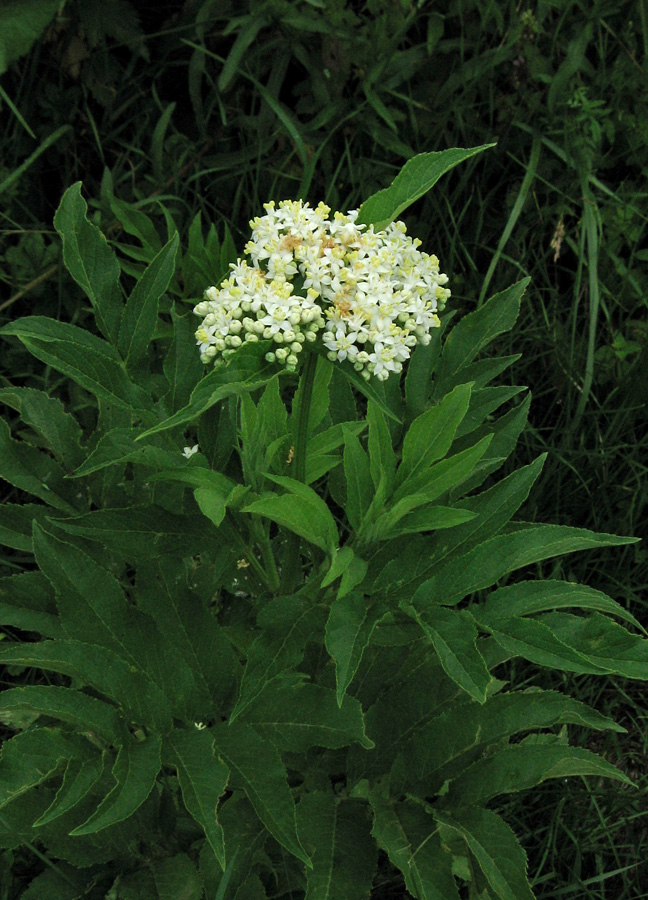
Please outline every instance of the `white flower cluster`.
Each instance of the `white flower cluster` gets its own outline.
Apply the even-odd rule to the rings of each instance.
[[[403,222],[393,222],[383,231],[375,232],[373,226],[356,225],[357,209],[346,214],[336,212],[329,221],[330,208],[321,202],[315,209],[300,200],[265,203],[266,215],[251,220],[252,238],[244,249],[250,260],[240,259],[231,266],[231,277],[205,291],[205,300],[197,304],[193,312],[204,319],[196,334],[203,362],[233,354],[245,342],[272,340],[277,346],[265,357],[295,371],[304,343],[321,339],[332,361],[348,359],[365,379],[386,380],[391,372],[400,372],[414,345],[430,343],[430,329],[440,325],[436,310],[442,310],[450,294],[447,275],[440,273],[438,257],[417,250],[421,242],[408,237]]]

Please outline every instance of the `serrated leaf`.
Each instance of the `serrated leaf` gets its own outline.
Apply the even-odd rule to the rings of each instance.
[[[12,439],[9,425],[0,418],[0,478],[20,489],[37,497],[58,510],[74,515],[78,511],[75,507],[76,492],[69,483],[64,480],[65,472],[51,456],[22,441],[16,441]]]
[[[385,479],[385,493],[388,497],[393,487],[396,465],[396,455],[393,448],[390,432],[383,412],[373,401],[369,401],[367,408],[367,421],[369,429],[368,438],[368,446],[370,465],[370,472],[374,487],[378,489],[381,479]]]
[[[58,617],[53,591],[49,582],[39,571],[21,573],[0,578],[0,624],[13,626],[29,631],[35,631],[47,637],[61,637],[63,633]]]
[[[29,52],[33,44],[46,28],[56,13],[60,5],[58,0],[5,0],[0,9],[0,75],[4,74],[12,62]]]
[[[0,807],[4,806],[33,787],[47,780],[57,772],[63,762],[78,755],[84,756],[90,745],[83,739],[77,736],[67,734],[58,729],[37,727],[22,732],[3,742],[0,760]]]
[[[151,402],[143,390],[130,380],[116,351],[109,343],[74,325],[39,316],[28,316],[10,323],[0,329],[1,335],[18,337],[28,350],[40,360],[68,377],[101,400],[128,411],[149,411]]]
[[[351,525],[354,529],[358,530],[370,505],[373,493],[372,483],[367,453],[362,447],[358,439],[352,432],[344,430],[344,448],[343,463],[346,482],[346,501],[345,511]]]
[[[203,888],[202,881],[195,865],[185,853],[179,853],[171,857],[159,858],[153,861],[151,869],[158,895],[159,900],[203,900]]]
[[[105,750],[102,755],[96,754],[88,759],[82,760],[75,758],[69,759],[64,775],[62,783],[52,803],[34,823],[34,827],[44,826],[73,809],[89,794],[102,777],[106,760],[110,754]]]
[[[505,526],[527,498],[531,488],[541,472],[546,457],[543,453],[533,463],[514,472],[487,490],[476,496],[457,501],[456,507],[472,512],[476,517],[445,534],[434,537],[429,556],[437,567],[443,559],[457,554],[459,550],[465,552],[496,534]]]
[[[336,523],[327,505],[316,493],[313,489],[289,477],[266,474],[267,478],[285,488],[289,493],[282,495],[273,494],[262,498],[243,507],[242,512],[263,516],[287,528],[328,553],[333,552],[338,542],[338,535]]]
[[[77,182],[67,189],[54,217],[54,225],[63,242],[63,256],[66,267],[92,304],[98,324],[105,337],[116,347],[122,307],[121,292],[119,286],[120,267],[115,254],[100,230],[87,220],[87,205],[81,194],[81,182]]]
[[[264,357],[270,343],[263,341],[254,343],[246,343],[226,362],[219,362],[199,382],[192,391],[188,404],[170,417],[142,433],[137,440],[143,439],[153,434],[183,425],[194,424],[202,414],[224,398],[240,395],[263,386],[277,374],[276,364],[266,362]]]
[[[368,900],[377,865],[377,849],[371,837],[365,813],[367,807],[363,801],[349,798],[343,800],[336,798],[333,792],[312,791],[303,794],[297,809],[298,826],[300,839],[312,857],[312,868],[307,874],[307,884],[305,900],[335,900],[352,897],[356,900]]]
[[[438,573],[419,587],[412,598],[411,604],[418,609],[433,603],[456,605],[465,597],[478,590],[491,586],[500,578],[526,565],[571,552],[603,546],[616,546],[635,542],[636,538],[597,533],[584,529],[555,525],[539,525],[519,529],[510,533],[498,535],[482,543],[467,553],[453,559],[444,565]]]
[[[21,712],[31,712],[38,716],[42,715],[61,720],[75,726],[79,732],[95,732],[105,738],[113,739],[119,736],[122,729],[119,715],[115,708],[98,699],[71,688],[51,685],[28,685],[4,690],[0,695],[0,720],[10,725],[14,716]]]
[[[130,741],[120,746],[112,772],[117,783],[100,804],[96,811],[81,825],[75,828],[70,835],[83,835],[92,834],[130,818],[145,801],[153,789],[156,779],[161,767],[161,750],[162,740],[159,735],[149,734],[144,741]]]
[[[223,870],[225,869],[225,848],[223,830],[217,819],[217,810],[218,804],[228,784],[229,770],[224,761],[214,756],[214,740],[210,730],[199,730],[194,728],[185,730],[175,729],[165,738],[164,760],[176,768],[185,807],[190,814],[204,829],[206,838]]]
[[[337,703],[341,706],[347,689],[357,671],[374,629],[386,610],[386,606],[382,601],[375,602],[361,592],[352,592],[336,598],[331,605],[325,633],[325,646],[336,665]]]
[[[453,528],[466,522],[470,521],[476,517],[476,513],[460,508],[441,506],[432,506],[418,509],[402,517],[392,529],[382,533],[383,540],[391,540],[405,534],[409,534]]]
[[[375,788],[368,793],[374,817],[372,833],[380,848],[388,854],[391,863],[402,872],[408,892],[418,900],[459,900],[459,894],[452,871],[452,854],[442,848],[434,818],[421,806],[409,800],[392,801]]]
[[[176,257],[179,245],[179,239],[177,232],[151,261],[138,280],[123,310],[119,329],[118,348],[127,368],[131,369],[144,357],[155,332],[158,319],[159,302],[161,297],[167,289],[174,273]]]
[[[481,308],[467,315],[451,330],[446,339],[436,374],[435,397],[447,390],[446,383],[453,379],[474,360],[478,353],[498,335],[511,329],[516,321],[520,307],[521,299],[531,279],[526,278],[490,298]]]
[[[194,333],[196,320],[191,312],[184,315],[179,314],[174,303],[171,309],[171,317],[173,328],[173,336],[169,350],[165,357],[163,365],[163,371],[169,385],[169,391],[165,398],[165,402],[169,413],[173,414],[188,404],[191,393],[202,377],[204,368],[197,351],[196,341]]]
[[[159,687],[153,682],[148,674],[135,668],[110,649],[99,645],[71,640],[51,640],[38,643],[11,644],[0,647],[0,662],[30,666],[67,675],[87,683],[119,704],[133,723],[148,725],[162,732],[171,728],[171,716],[168,702]]]
[[[230,714],[231,723],[269,682],[298,665],[302,660],[306,643],[323,624],[323,609],[303,599],[296,597],[280,597],[269,601],[263,608],[256,619],[261,632],[248,650],[246,667],[243,675],[238,702]]]
[[[483,874],[498,898],[502,900],[535,900],[526,875],[527,865],[526,855],[510,827],[496,814],[489,810],[477,808],[464,808],[460,811],[453,811],[452,816],[444,812],[435,811],[434,816],[443,826],[461,837],[476,860]]]
[[[402,212],[431,189],[440,177],[460,163],[485,150],[495,146],[495,144],[486,144],[478,147],[467,149],[455,148],[419,154],[406,162],[389,187],[381,190],[370,197],[361,205],[357,220],[358,224],[373,224],[376,231],[382,230]]]
[[[241,720],[253,725],[262,735],[272,740],[282,751],[303,752],[314,746],[339,749],[355,742],[369,750],[374,746],[365,734],[362,708],[357,700],[348,696],[344,697],[342,704],[337,705],[335,691],[312,683],[294,684],[279,679],[266,686],[241,714]]]
[[[497,589],[489,594],[487,598],[477,609],[480,622],[489,623],[569,607],[576,607],[582,609],[591,609],[616,616],[632,624],[640,630],[644,630],[638,620],[625,608],[602,592],[585,585],[553,580],[527,581]]]
[[[432,407],[414,420],[407,431],[403,443],[401,463],[397,472],[397,485],[402,484],[406,479],[427,468],[446,455],[453,441],[455,434],[469,407],[472,384],[463,384],[458,386],[445,396],[438,405]]]
[[[376,378],[367,381],[357,372],[348,360],[335,363],[335,371],[339,372],[354,388],[368,400],[374,402],[387,417],[400,424],[400,418],[390,407],[386,401],[384,383],[379,382],[375,385]],[[325,365],[334,365],[328,360],[326,347],[320,341],[310,346],[311,351],[318,354],[325,361]]]
[[[73,416],[65,411],[63,404],[57,398],[51,397],[43,391],[27,388],[12,387],[0,390],[0,403],[4,403],[17,411],[20,415],[22,423],[31,427],[37,434],[41,436],[57,460],[67,469],[71,469],[80,462],[83,452],[80,446],[82,438],[82,430]]]
[[[217,724],[211,729],[215,750],[231,771],[231,786],[244,791],[257,814],[273,837],[284,847],[309,867],[311,863],[297,836],[295,820],[295,807],[287,779],[287,774],[278,752],[272,743],[263,740],[251,726],[241,722]]]
[[[586,659],[605,671],[631,678],[648,679],[648,640],[643,637],[631,634],[623,627],[596,612],[586,617],[579,617],[563,613],[553,612],[539,617],[538,621],[547,626],[563,643],[576,648]]]
[[[452,805],[466,803],[482,805],[497,795],[529,789],[551,778],[560,778],[576,775],[592,775],[612,778],[629,785],[633,784],[632,780],[618,769],[589,750],[554,744],[522,744],[504,748],[485,758],[478,760],[451,782],[447,802]]]
[[[403,608],[414,618],[432,644],[442,666],[447,675],[472,697],[480,703],[485,703],[489,686],[494,679],[476,645],[477,630],[469,614],[464,611],[455,611],[436,605],[428,605],[415,610],[404,603]]]
[[[469,700],[440,713],[423,726],[402,751],[395,767],[403,780],[401,786],[410,791],[416,791],[424,786],[426,791],[437,791],[446,779],[455,777],[486,752],[489,746],[520,732],[568,723],[598,729],[624,730],[612,720],[577,700],[554,691],[527,690],[496,694],[483,706]]]
[[[74,472],[71,477],[82,477],[119,463],[131,462],[161,468],[168,468],[176,464],[181,467],[185,462],[180,452],[176,452],[156,446],[148,445],[136,442],[136,437],[141,433],[141,429],[126,427],[116,427],[101,436],[94,450]]]

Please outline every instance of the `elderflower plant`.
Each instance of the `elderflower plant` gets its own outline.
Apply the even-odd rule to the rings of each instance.
[[[250,260],[240,258],[230,265],[231,275],[218,287],[207,288],[204,300],[195,306],[194,313],[204,319],[195,334],[203,363],[230,356],[245,342],[272,340],[277,346],[265,358],[295,372],[304,343],[321,340],[331,361],[349,360],[367,381],[372,375],[384,382],[392,372],[399,373],[416,345],[430,343],[430,330],[440,325],[437,313],[443,309],[449,297],[448,276],[440,272],[438,257],[419,251],[420,241],[407,236],[405,223],[394,221],[384,230],[375,230],[373,225],[356,224],[358,209],[330,216],[331,208],[321,202],[314,210],[306,201],[286,201],[265,203],[266,215],[251,220],[252,237],[244,249]]]

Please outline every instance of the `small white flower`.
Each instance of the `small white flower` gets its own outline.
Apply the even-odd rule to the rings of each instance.
[[[183,452],[183,456],[187,459],[191,458],[195,453],[199,452],[199,446],[200,445],[196,444],[192,446],[185,446]]]

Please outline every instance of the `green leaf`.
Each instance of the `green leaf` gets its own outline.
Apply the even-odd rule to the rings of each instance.
[[[113,775],[117,783],[89,818],[81,825],[75,828],[70,834],[75,835],[92,834],[130,818],[148,797],[152,790],[161,767],[161,748],[162,740],[160,736],[150,734],[142,741],[131,741],[120,746],[113,769]]]
[[[19,412],[22,423],[31,427],[46,443],[49,449],[60,463],[69,470],[79,464],[83,454],[80,445],[82,437],[82,431],[74,417],[66,412],[60,400],[49,396],[43,391],[27,388],[12,387],[0,390],[0,403],[4,403]]]
[[[486,702],[489,687],[494,680],[482,656],[476,646],[477,630],[469,614],[464,611],[455,611],[436,605],[429,605],[417,610],[406,604],[401,605],[420,626],[432,644],[444,670],[463,690],[480,703]]]
[[[563,613],[554,612],[539,617],[538,621],[548,626],[561,641],[577,649],[588,661],[592,662],[602,670],[629,678],[648,679],[648,642],[646,638],[631,634],[624,628],[608,618],[597,613],[587,617],[579,617]]]
[[[382,230],[414,202],[428,192],[443,175],[462,162],[483,151],[496,145],[486,144],[478,147],[467,149],[455,148],[419,154],[406,162],[389,187],[374,194],[361,205],[357,221],[359,223],[373,224],[375,231]]]
[[[130,560],[149,559],[169,554],[177,558],[194,555],[205,550],[214,552],[219,547],[219,536],[211,525],[195,516],[177,515],[157,506],[147,505],[119,508],[101,509],[68,519],[57,519],[57,527],[72,535],[77,535],[101,543],[106,547],[116,550]]]
[[[610,777],[629,785],[633,784],[632,780],[618,769],[589,750],[554,744],[523,744],[504,748],[483,759],[478,760],[451,782],[446,802],[452,805],[466,803],[483,805],[494,797],[502,794],[526,790],[537,785],[550,778],[560,778],[576,775],[593,775],[599,777]]]
[[[567,553],[603,546],[616,546],[636,542],[635,538],[596,533],[583,529],[557,525],[539,525],[519,529],[509,533],[498,535],[482,543],[467,553],[453,559],[442,567],[438,573],[419,587],[411,601],[413,606],[418,609],[435,602],[447,605],[456,605],[465,597],[481,589],[492,586],[499,578],[527,565]]]
[[[11,644],[0,647],[0,661],[9,664],[25,665],[39,668],[49,672],[57,672],[85,682],[118,703],[132,723],[144,724],[160,731],[167,731],[171,726],[171,716],[167,701],[159,687],[151,680],[149,675],[138,670],[112,651],[100,645],[71,640],[51,640],[38,643]]]
[[[78,755],[84,755],[89,744],[82,738],[68,735],[58,729],[48,728],[31,728],[3,742],[0,760],[0,808],[27,791],[49,779],[60,769],[62,762]]]
[[[168,287],[174,273],[176,257],[179,245],[179,238],[177,232],[159,252],[144,271],[135,286],[123,310],[119,329],[118,348],[127,368],[132,369],[145,356],[157,326],[160,299]]]
[[[142,433],[138,440],[168,429],[195,423],[202,414],[222,399],[252,391],[266,384],[277,374],[276,364],[267,363],[264,358],[269,346],[267,341],[252,343],[246,343],[226,362],[218,362],[202,379],[193,390],[188,404],[169,418]]]
[[[136,438],[141,434],[141,429],[126,427],[116,427],[101,436],[94,450],[76,470],[71,477],[83,477],[113,465],[120,463],[131,462],[163,469],[169,468],[175,465],[182,468],[186,462],[180,451],[174,451],[136,442]]]
[[[68,762],[61,785],[52,803],[34,823],[34,827],[44,826],[73,809],[85,799],[102,777],[108,752],[104,751],[102,755],[96,755],[86,760],[71,758]]]
[[[114,739],[121,734],[121,722],[117,709],[98,699],[71,688],[48,685],[29,685],[4,690],[0,695],[0,720],[11,727],[14,721],[19,721],[21,713],[28,712],[38,716],[45,716],[67,722],[82,732],[95,732],[105,738]]]
[[[74,504],[76,491],[64,480],[65,472],[51,456],[22,441],[13,441],[8,424],[0,418],[0,477],[14,486],[37,497],[57,509],[73,515],[77,512]]]
[[[242,508],[242,512],[263,516],[287,528],[331,555],[339,543],[336,523],[327,505],[316,493],[313,489],[292,478],[267,474],[267,478],[285,488],[289,493],[282,495],[268,495]]]
[[[438,792],[446,779],[454,778],[480,757],[485,756],[489,745],[494,745],[506,738],[524,731],[551,727],[568,723],[596,729],[609,729],[619,732],[624,730],[611,719],[602,715],[579,701],[555,691],[531,690],[495,694],[483,705],[470,701],[456,704],[429,720],[403,748],[392,772],[397,769],[403,783],[398,786],[409,792],[423,789],[428,792]]]
[[[364,652],[370,640],[375,627],[386,611],[386,606],[381,602],[372,602],[371,598],[360,592],[351,592],[335,599],[331,605],[325,633],[325,645],[329,654],[335,662],[337,689],[336,693],[338,706],[342,705],[346,691],[359,667]]]
[[[177,310],[177,303],[171,307],[171,318],[173,326],[173,336],[170,347],[163,364],[163,371],[169,386],[169,391],[165,398],[166,407],[170,413],[175,413],[189,403],[191,392],[203,376],[204,367],[200,360],[195,337],[195,316],[190,312],[181,316]]]
[[[462,376],[462,372],[474,360],[478,353],[498,335],[511,329],[515,322],[519,313],[521,299],[531,279],[526,278],[490,298],[481,308],[465,316],[461,320],[450,332],[445,342],[436,375],[434,396],[438,397],[444,395],[450,387],[468,378]]]
[[[152,862],[152,872],[159,900],[203,900],[203,887],[201,879],[195,865],[185,853],[179,853],[171,857],[159,858]]]
[[[62,636],[63,632],[59,621],[53,591],[48,581],[40,572],[31,571],[0,578],[0,624],[37,632],[47,637],[53,638]],[[29,547],[31,553],[31,541]]]
[[[370,400],[367,406],[367,420],[369,428],[368,439],[368,446],[371,476],[374,486],[378,490],[381,480],[385,480],[385,493],[388,497],[393,488],[396,465],[396,455],[393,448],[391,437],[384,414],[378,405]]]
[[[60,5],[59,0],[5,0],[0,8],[0,76],[6,72],[10,64],[28,52],[55,15]]]
[[[472,384],[462,384],[455,388],[441,400],[439,404],[429,409],[412,422],[403,440],[402,459],[397,474],[397,485],[402,484],[408,478],[415,475],[445,457],[454,439],[455,434],[469,407]]]
[[[77,284],[81,287],[93,306],[98,326],[106,338],[116,347],[123,304],[119,284],[120,267],[115,254],[100,230],[87,220],[87,205],[81,194],[81,182],[76,182],[65,192],[54,218],[54,225],[63,242],[63,256],[66,267]]]
[[[350,524],[355,530],[359,529],[370,505],[373,492],[368,458],[357,437],[349,431],[345,430],[344,437],[344,454],[343,461],[346,484],[346,501],[345,511]]]
[[[223,830],[217,819],[217,809],[219,801],[228,784],[229,770],[223,759],[215,757],[213,736],[210,731],[194,729],[187,730],[175,729],[165,738],[164,753],[164,760],[176,768],[185,808],[204,830],[206,838],[223,870],[225,869],[225,848]]]
[[[464,553],[473,547],[498,533],[509,521],[526,500],[531,488],[539,476],[547,454],[543,454],[532,463],[514,472],[487,490],[476,496],[456,501],[456,507],[473,513],[476,517],[455,528],[450,532],[434,538],[431,547],[430,557],[436,567],[445,558],[456,555],[460,549]]]
[[[256,620],[261,632],[248,649],[246,669],[243,675],[238,702],[230,715],[230,723],[250,704],[267,684],[302,662],[306,642],[322,627],[324,611],[313,603],[297,597],[280,597],[269,601],[260,612]]]
[[[149,565],[138,567],[137,580],[142,586],[138,593],[138,606],[155,621],[162,636],[188,664],[195,684],[196,704],[211,710],[220,710],[231,696],[235,685],[238,665],[231,646],[217,620],[208,607],[187,584],[184,563],[168,557],[159,557]]]
[[[510,827],[497,815],[489,810],[477,808],[464,808],[460,811],[454,811],[452,816],[444,812],[435,811],[434,816],[442,826],[463,839],[497,897],[503,900],[535,900],[526,876],[527,863],[526,855]]]
[[[326,347],[320,341],[310,346],[311,351],[316,353],[324,360],[326,365],[332,366],[349,381],[352,386],[369,401],[373,401],[387,417],[400,424],[400,418],[390,407],[386,401],[384,384],[379,382],[375,385],[376,378],[367,381],[357,372],[348,360],[332,363],[328,360]]]
[[[379,789],[370,789],[369,796],[374,818],[372,833],[379,847],[388,854],[391,863],[404,874],[406,890],[418,900],[459,900],[459,894],[452,871],[452,855],[442,846],[434,819],[422,806],[410,800],[393,802],[382,794]]]
[[[488,598],[472,611],[477,612],[480,623],[488,624],[516,617],[526,616],[557,609],[572,607],[595,610],[616,616],[632,624],[640,630],[644,630],[638,620],[627,610],[618,603],[600,591],[585,585],[553,580],[545,580],[535,582],[527,581],[501,588],[489,594]]]
[[[523,386],[514,386],[502,385],[494,387],[473,390],[470,405],[467,413],[457,429],[456,439],[462,438],[474,431],[484,423],[485,419],[505,403],[527,389]]]
[[[336,701],[336,696],[333,690],[311,683],[293,684],[284,679],[274,681],[266,686],[246,708],[241,715],[241,720],[254,726],[264,738],[270,738],[282,751],[303,752],[315,746],[339,749],[356,742],[370,750],[374,745],[365,734],[362,707],[356,699],[346,696],[340,706]]]
[[[311,863],[297,836],[295,820],[295,807],[287,779],[287,774],[278,752],[272,743],[263,740],[251,725],[235,722],[216,724],[211,730],[215,750],[231,771],[231,787],[242,789],[267,829],[279,843],[309,867]]]
[[[304,900],[338,900],[342,898],[368,898],[377,866],[377,849],[371,837],[366,816],[366,804],[358,799],[336,797],[332,792],[313,791],[303,794],[297,809],[298,826],[300,839],[312,857],[312,868],[307,874],[307,886]]]
[[[350,546],[346,546],[337,549],[332,558],[331,565],[327,573],[321,583],[321,587],[326,587],[332,583],[345,572],[356,557],[353,550]]]
[[[416,510],[402,517],[392,529],[382,533],[383,539],[390,540],[399,537],[404,534],[409,534],[453,528],[475,518],[477,514],[465,509],[441,506],[433,506]]]
[[[98,398],[119,408],[131,411],[147,411],[150,407],[150,400],[143,391],[130,380],[117,353],[109,343],[76,326],[40,316],[29,316],[12,322],[0,329],[0,334],[17,336],[31,353],[43,362],[65,375]]]

